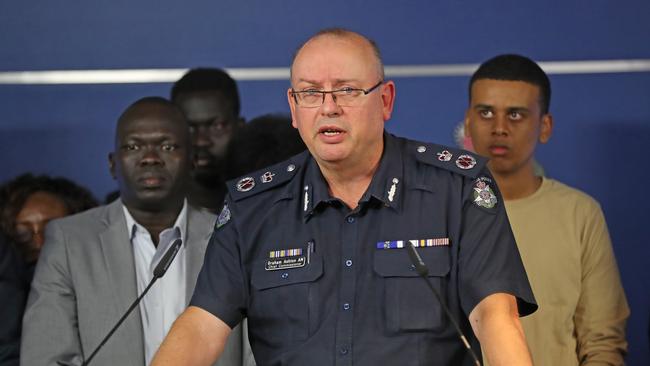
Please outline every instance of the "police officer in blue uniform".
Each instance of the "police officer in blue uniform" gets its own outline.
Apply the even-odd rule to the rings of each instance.
[[[337,28],[320,32],[305,43],[295,56],[292,68],[292,88],[287,92],[294,122],[309,150],[277,165],[230,182],[225,208],[221,212],[190,307],[177,321],[154,361],[154,365],[208,365],[219,355],[230,329],[248,316],[252,348],[258,365],[474,365],[442,306],[413,267],[406,248],[413,245],[429,269],[428,277],[475,351],[479,352],[479,340],[491,365],[532,364],[517,316],[531,314],[536,307],[497,188],[485,166],[486,160],[463,151],[396,137],[383,131],[392,111],[395,92],[393,81],[384,81],[379,53],[375,44],[358,34]]]

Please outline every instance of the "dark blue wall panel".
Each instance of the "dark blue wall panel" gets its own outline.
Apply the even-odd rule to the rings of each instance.
[[[183,68],[199,66],[244,67],[286,67],[298,43],[322,27],[342,26],[357,30],[375,39],[381,47],[386,65],[477,63],[502,52],[519,52],[541,61],[629,59],[650,59],[650,2],[643,0],[620,2],[600,0],[586,2],[456,1],[391,1],[335,0],[318,2],[296,1],[122,1],[5,1],[0,4],[0,71],[153,68]],[[630,365],[650,365],[648,330],[650,303],[649,237],[650,177],[646,155],[650,144],[650,73],[552,75],[554,93],[551,107],[556,122],[554,135],[549,144],[541,147],[537,156],[549,175],[584,190],[599,200],[605,210],[632,312],[629,324]],[[91,188],[100,197],[115,187],[108,173],[106,155],[110,151],[115,120],[125,106],[145,95],[168,95],[170,84],[87,85],[0,85],[0,182],[26,171],[65,175]],[[467,101],[467,77],[397,78],[397,99],[394,116],[386,128],[398,134],[452,145],[452,130],[462,118]],[[267,112],[287,112],[285,92],[289,82],[281,81],[241,81],[243,115],[249,119]]]

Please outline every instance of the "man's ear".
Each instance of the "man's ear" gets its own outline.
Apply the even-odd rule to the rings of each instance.
[[[543,144],[547,143],[549,141],[552,134],[553,126],[553,118],[551,114],[547,113],[542,117],[540,129],[539,142]]]
[[[381,94],[383,109],[383,115],[384,121],[389,120],[392,114],[395,99],[396,89],[395,85],[393,81],[389,80],[384,83],[384,84],[380,86],[381,90],[380,89]]]
[[[287,98],[289,105],[291,113],[292,119],[292,125],[294,128],[298,128],[295,115],[296,115],[295,110],[296,109],[295,100],[292,94],[292,88],[287,89]]]
[[[115,179],[117,179],[115,171],[114,152],[113,154],[112,152],[108,154],[108,159],[109,169],[111,176]]]

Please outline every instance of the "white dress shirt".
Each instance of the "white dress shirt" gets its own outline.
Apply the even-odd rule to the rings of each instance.
[[[134,254],[138,294],[143,292],[153,277],[153,270],[175,239],[179,238],[183,241],[180,249],[164,276],[157,280],[139,304],[144,336],[146,366],[150,364],[157,350],[176,319],[187,307],[186,290],[187,275],[185,254],[186,250],[187,203],[186,200],[173,226],[162,231],[159,236],[158,247],[155,246],[148,231],[135,221],[125,206],[123,208]]]

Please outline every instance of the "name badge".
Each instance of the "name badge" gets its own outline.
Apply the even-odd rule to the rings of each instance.
[[[306,259],[305,256],[292,256],[294,257],[289,257],[274,259],[269,259],[265,264],[265,270],[270,271],[287,269],[304,267],[306,263]]]

